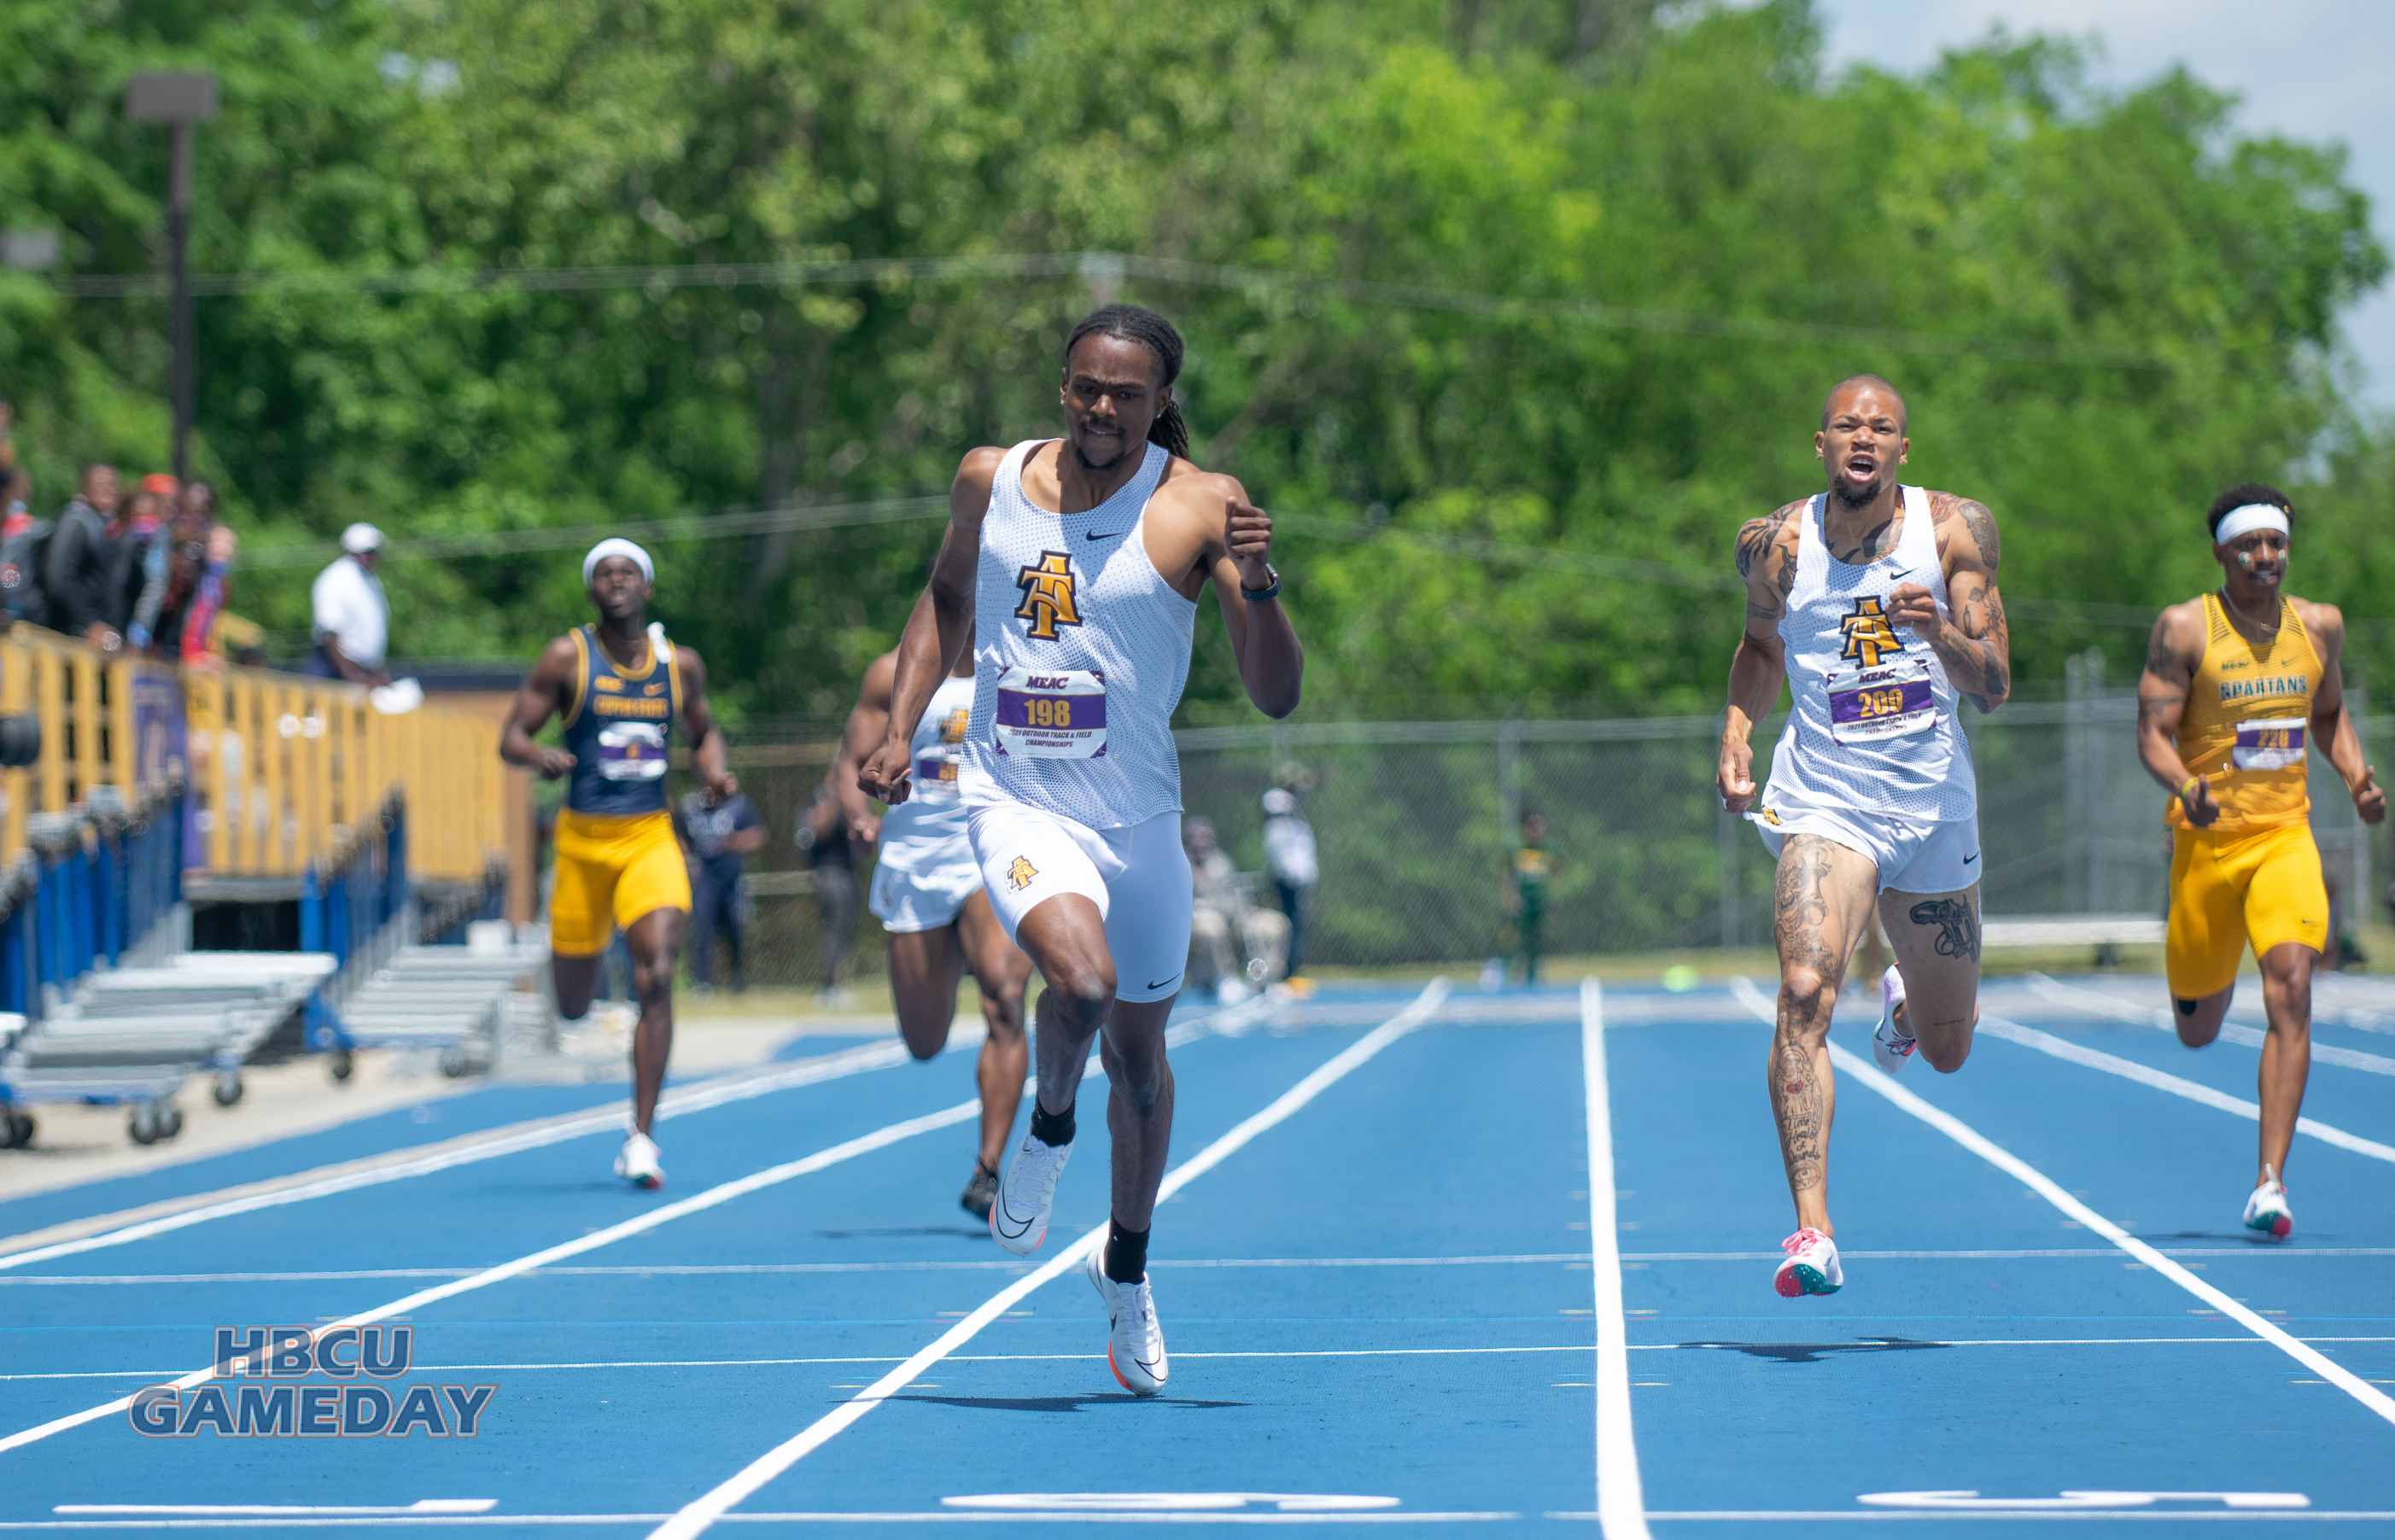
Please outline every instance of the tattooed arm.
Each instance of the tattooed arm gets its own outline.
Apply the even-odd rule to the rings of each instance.
[[[1935,490],[1928,494],[1952,614],[1940,614],[1929,591],[1920,585],[1901,585],[1891,593],[1890,624],[1912,628],[1938,654],[1953,687],[1985,713],[1992,712],[2009,696],[2009,628],[1996,585],[2001,548],[1992,517],[1982,504]]]
[[[1730,669],[1726,717],[1715,783],[1727,810],[1741,813],[1753,805],[1756,794],[1751,774],[1753,752],[1749,740],[1753,724],[1777,704],[1784,679],[1784,650],[1778,629],[1794,578],[1797,546],[1795,518],[1810,500],[1798,500],[1741,526],[1736,544],[1737,566],[1746,586],[1745,624]]]
[[[2180,798],[2188,822],[2199,828],[2211,825],[2221,810],[2205,778],[2191,772],[2177,753],[2176,738],[2196,668],[2200,665],[2206,633],[2201,600],[2186,602],[2164,610],[2154,625],[2137,689],[2137,744],[2140,758],[2151,777]]]

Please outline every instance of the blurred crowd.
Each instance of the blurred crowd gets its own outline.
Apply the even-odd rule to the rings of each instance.
[[[206,480],[151,472],[133,482],[115,466],[96,462],[83,467],[75,492],[46,517],[36,516],[37,490],[15,452],[10,404],[0,400],[0,606],[7,625],[21,621],[82,639],[106,653],[126,651],[190,666],[263,662],[264,634],[258,626],[226,613],[237,538],[218,518],[215,491]]]

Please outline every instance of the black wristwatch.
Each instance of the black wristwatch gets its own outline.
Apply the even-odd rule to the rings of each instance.
[[[1280,593],[1281,583],[1277,571],[1267,562],[1267,571],[1270,580],[1267,586],[1258,589],[1248,588],[1242,583],[1241,593],[1246,602],[1254,603],[1277,599]]]

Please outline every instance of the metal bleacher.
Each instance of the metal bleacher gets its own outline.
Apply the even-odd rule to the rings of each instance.
[[[245,1065],[301,1051],[327,1054],[335,1080],[347,1079],[359,1048],[430,1048],[453,1075],[489,1066],[504,1022],[547,1005],[517,999],[546,960],[546,945],[518,945],[503,921],[479,926],[480,945],[425,945],[428,914],[458,933],[494,907],[504,862],[496,722],[434,706],[386,717],[351,685],[239,668],[179,671],[143,660],[106,657],[71,639],[20,625],[0,639],[0,714],[35,717],[42,742],[34,763],[0,772],[0,1150],[24,1146],[38,1130],[28,1108],[47,1102],[126,1106],[135,1143],[172,1139],[183,1125],[176,1098],[202,1074],[221,1107],[242,1100]],[[298,950],[194,949],[193,903],[298,906]]]

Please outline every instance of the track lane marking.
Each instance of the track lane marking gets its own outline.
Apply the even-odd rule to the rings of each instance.
[[[729,1510],[844,1430],[972,1338],[1012,1306],[1078,1264],[1107,1233],[1104,1221],[1061,1249],[1051,1261],[996,1294],[933,1341],[835,1409],[686,1505],[653,1532],[651,1540],[691,1540],[728,1515]],[[1157,1199],[1159,1204],[1314,1099],[1319,1093],[1429,1020],[1448,993],[1445,979],[1436,979],[1409,1007],[1308,1074],[1261,1111],[1249,1117],[1163,1178]]]
[[[594,1250],[686,1216],[915,1137],[978,1116],[980,1104],[976,1099],[884,1127],[808,1155],[735,1178],[615,1225],[406,1296],[376,1309],[313,1327],[311,1341],[335,1329],[373,1323],[427,1305],[538,1270],[545,1263]],[[1270,1008],[1268,1001],[1202,1016],[1168,1031],[1167,1042],[1178,1046],[1214,1032],[1245,1027]],[[133,1399],[128,1396],[0,1438],[1,1454],[124,1410]],[[215,1365],[169,1381],[180,1390],[217,1377]],[[1095,1073],[1097,1060],[1094,1055],[1085,1064],[1085,1073]],[[1026,1080],[1026,1088],[1037,1087],[1036,1076]]]
[[[0,1255],[3,1270],[125,1244],[223,1218],[423,1176],[540,1148],[624,1125],[622,1102],[611,1101],[604,1109],[535,1120],[428,1146],[404,1150],[186,1199],[167,1200],[174,1211],[142,1218],[99,1231]],[[779,1070],[680,1087],[660,1098],[658,1116],[671,1117],[910,1061],[903,1044],[892,1043],[841,1050]],[[27,1233],[39,1236],[118,1218],[112,1214]]]
[[[1925,1100],[1835,1042],[1826,1045],[1833,1060],[1849,1081],[1861,1085],[2034,1190],[2053,1206],[2337,1386],[2374,1415],[2395,1426],[2395,1401],[2335,1362],[2097,1213],[2033,1166],[1991,1141],[1960,1119]],[[1776,1025],[1776,1013],[1770,1001],[1749,981],[1741,977],[1732,980],[1733,992],[1749,1011]]]
[[[2125,1078],[2257,1123],[2261,1112],[2257,1104],[2139,1063],[2079,1045],[2059,1036],[1982,1013],[1978,1030],[2058,1059]],[[2309,1117],[2298,1117],[2296,1130],[2343,1150],[2395,1164],[2395,1147],[2365,1139]]]
[[[2177,1036],[2176,1028],[2169,1012],[2153,1007],[2138,1007],[2102,992],[2065,983],[2042,973],[2028,974],[2028,989],[2049,1002],[2128,1022],[2150,1026]],[[2322,1044],[2309,1044],[2310,1060],[2395,1077],[2395,1059]],[[2267,1033],[2250,1026],[2224,1020],[2219,1034],[2221,1039],[2258,1049],[2266,1040]]]
[[[1627,1355],[1628,1348],[1617,1223],[1617,1202],[1601,984],[1594,978],[1584,978],[1581,993],[1594,1307],[1596,1334],[1594,1416],[1596,1494],[1600,1529],[1607,1540],[1649,1540],[1634,1440]]]

